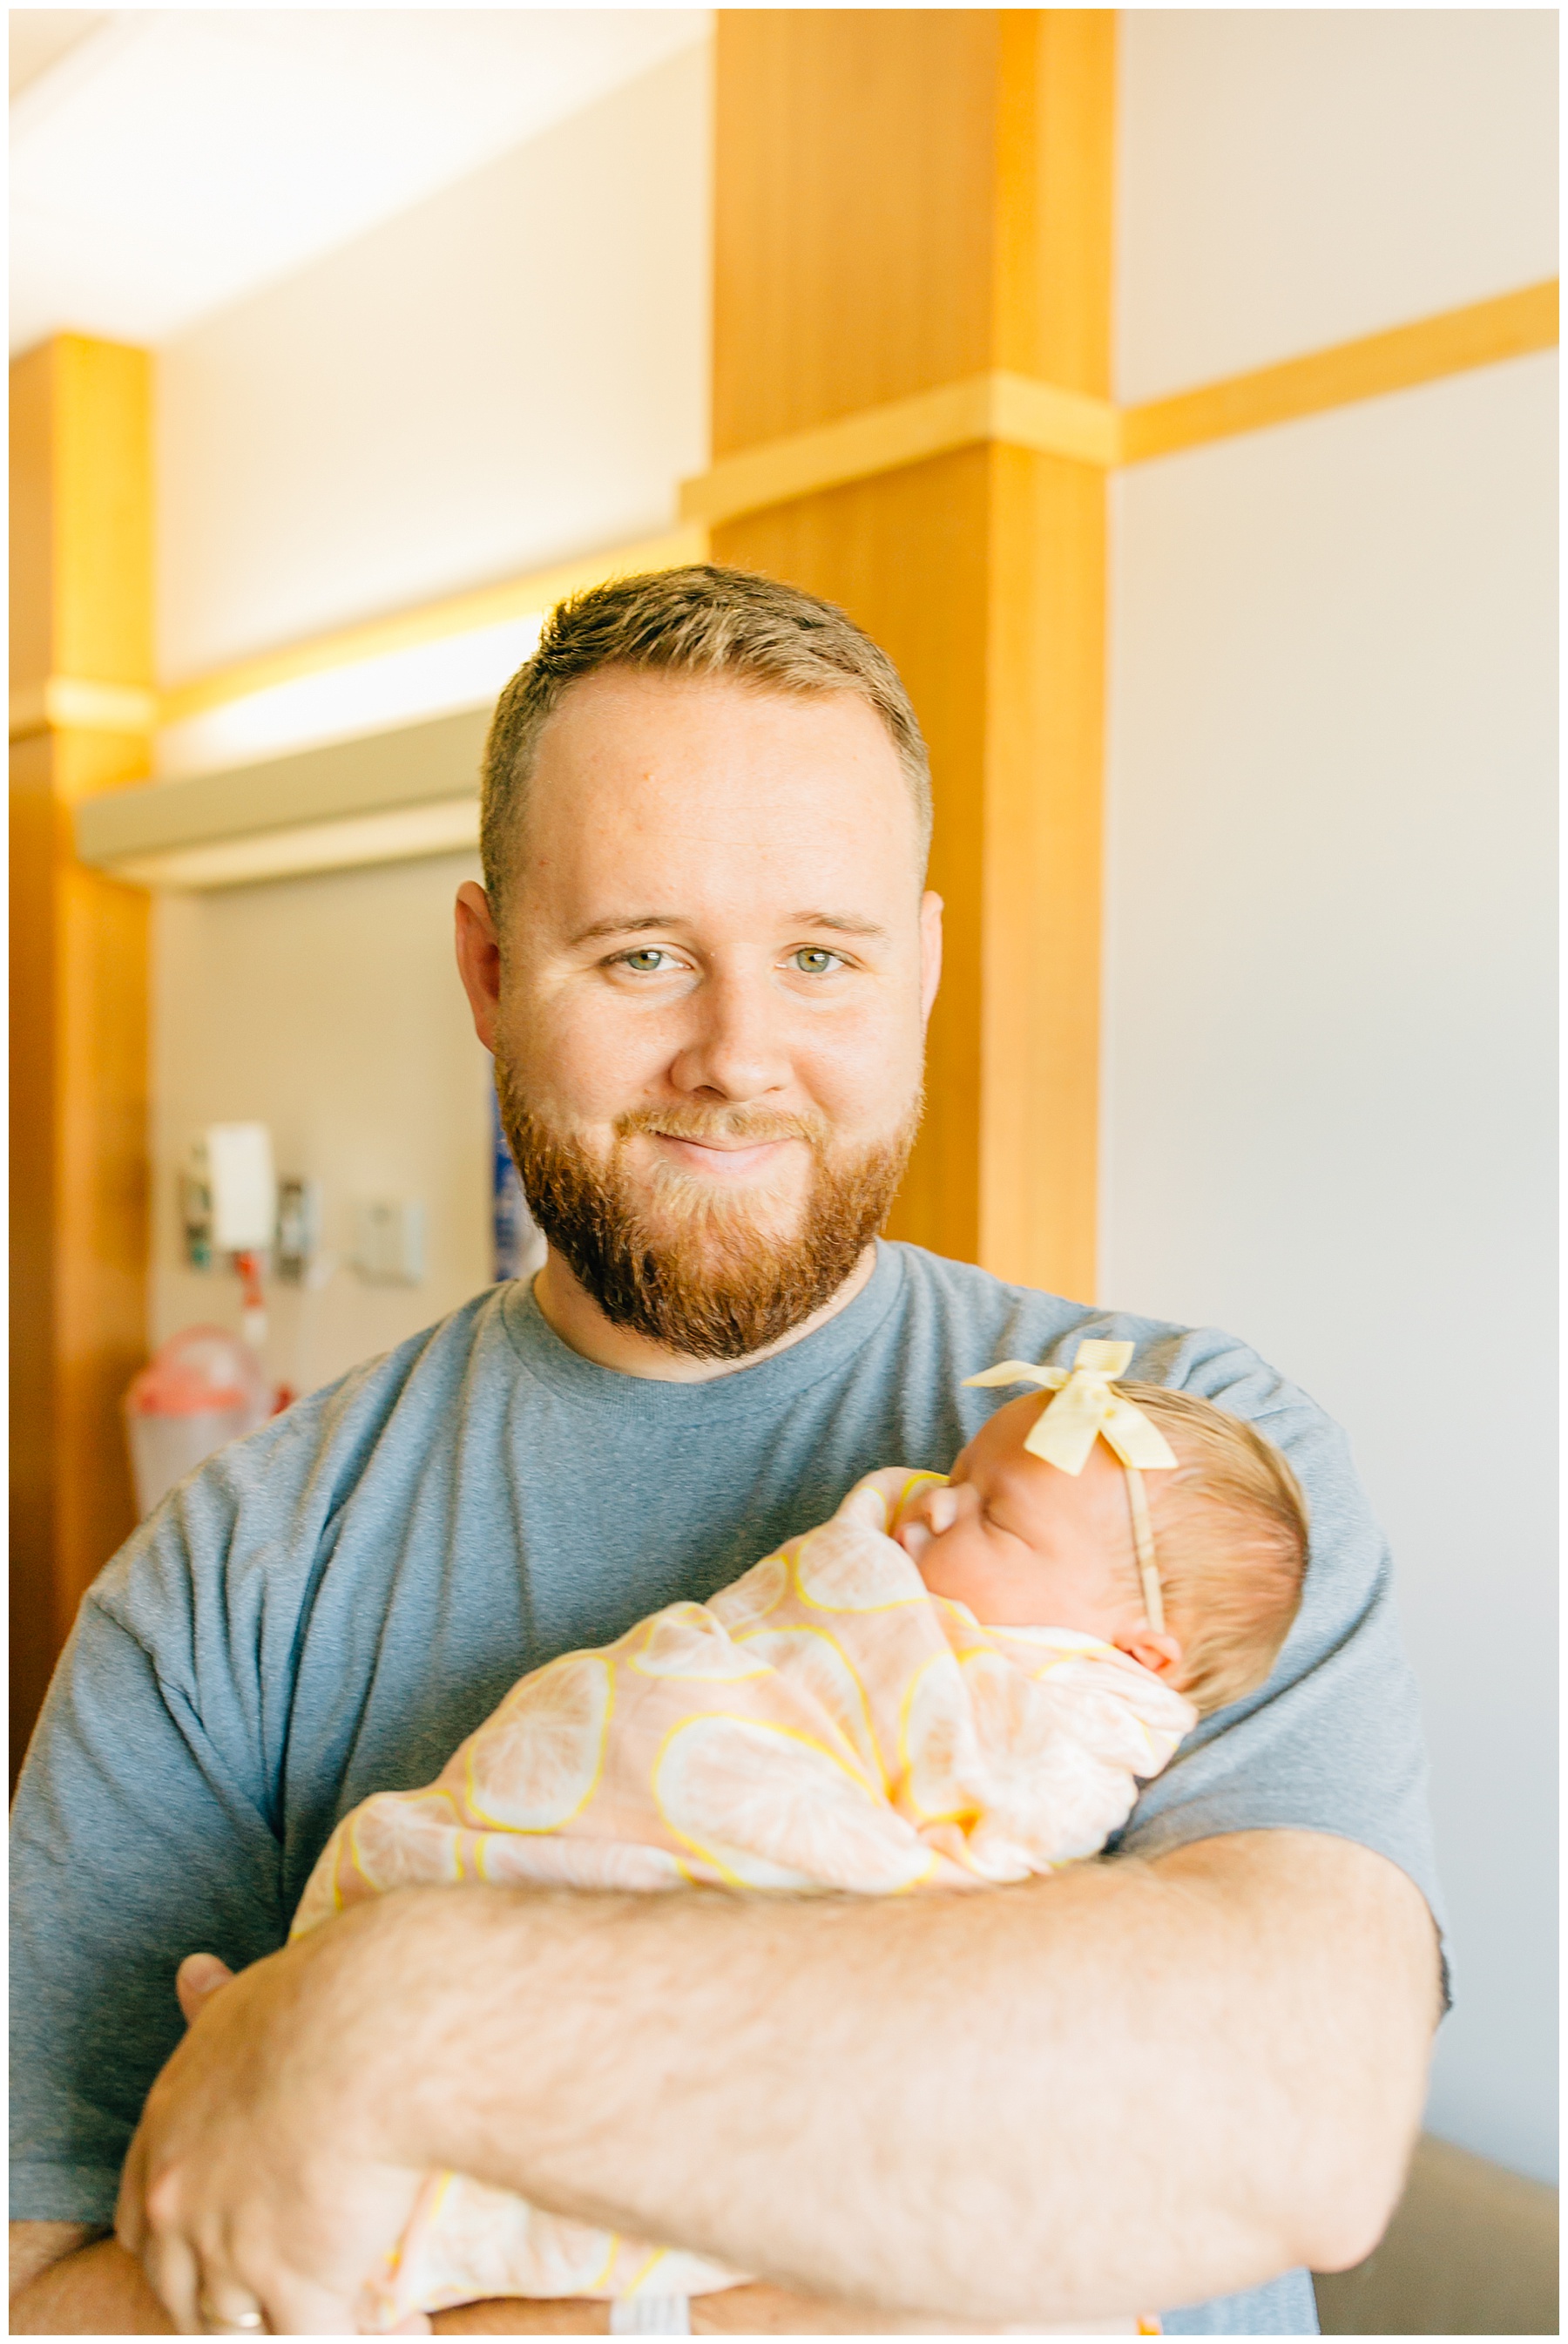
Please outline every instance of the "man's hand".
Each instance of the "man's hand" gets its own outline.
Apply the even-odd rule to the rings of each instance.
[[[114,2335],[175,2332],[172,2319],[153,2290],[141,2266],[116,2240],[88,2225],[75,2222],[20,2221],[10,2224],[10,2332]],[[233,1975],[215,1955],[196,1955],[183,1965],[176,1985],[184,2016],[189,2024],[205,2000]]]
[[[388,2157],[376,2107],[357,2086],[357,2064],[369,2029],[341,1954],[353,1931],[324,1930],[233,1977],[215,1956],[198,1955],[183,1965],[177,1986],[191,2030],[154,2086],[125,2166],[115,2227],[120,2245],[139,2258],[180,2333],[253,2324],[258,2311],[274,2332],[355,2334],[360,2287],[379,2273],[407,2223],[424,2168]]]
[[[693,2299],[691,2327],[696,2334],[790,2335],[929,2332],[949,2324],[875,2314],[857,2306],[822,2301],[759,2281]],[[479,2301],[434,2315],[428,2324],[434,2334],[552,2334],[608,2332],[609,2306],[606,2301],[583,2299],[532,2300],[512,2299]],[[133,2264],[131,2273],[141,2285],[143,2319],[135,2323],[120,2316],[139,2307],[126,2286],[126,2248],[116,2240],[103,2240],[97,2253],[102,2266],[95,2295],[116,2315],[110,2324],[135,2332],[169,2332],[173,2323]],[[176,1975],[176,1994],[188,2026],[193,2026],[217,1993],[235,1985],[235,1974],[216,1955],[188,1956]],[[266,2303],[260,2292],[243,2295],[237,2283],[226,2299],[230,2312]],[[201,2281],[196,2289],[198,2311],[203,2297],[216,2309],[225,2299],[216,2281]],[[110,2306],[105,2286],[118,2283],[116,2300]],[[73,2329],[82,2333],[88,2323],[72,2320]],[[54,2325],[45,2319],[37,2324],[45,2331]],[[213,2057],[225,2056],[215,2043]]]

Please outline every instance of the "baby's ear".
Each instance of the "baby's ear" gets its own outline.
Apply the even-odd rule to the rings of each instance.
[[[1178,1683],[1184,1656],[1180,1642],[1168,1632],[1155,1631],[1144,1622],[1136,1628],[1118,1632],[1112,1640],[1114,1646],[1153,1673],[1174,1686]]]

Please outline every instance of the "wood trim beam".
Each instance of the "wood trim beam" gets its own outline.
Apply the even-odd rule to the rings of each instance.
[[[1456,374],[1553,348],[1558,341],[1558,282],[1552,279],[1174,396],[1130,408],[1122,416],[1122,462],[1137,463],[1436,381]]]
[[[104,682],[84,678],[55,675],[11,689],[9,709],[9,738],[14,742],[63,728],[122,735],[150,734],[159,721],[160,701],[154,689]]]
[[[1154,401],[1120,409],[1107,400],[1002,369],[950,382],[727,456],[703,475],[681,484],[682,516],[717,526],[745,514],[976,445],[999,444],[1110,470],[1312,415],[1555,346],[1558,337],[1558,286],[1553,279]]]
[[[12,1764],[18,1763],[50,1672],[85,1588],[135,1523],[120,1399],[146,1354],[147,896],[75,861],[71,819],[77,804],[146,773],[152,673],[151,363],[147,352],[68,334],[29,352],[12,368],[12,675],[33,722],[11,750],[12,1509]]]
[[[746,513],[993,440],[1109,469],[1120,459],[1120,420],[1110,403],[1000,369],[940,387],[724,459],[704,475],[681,484],[682,516],[715,525]]]

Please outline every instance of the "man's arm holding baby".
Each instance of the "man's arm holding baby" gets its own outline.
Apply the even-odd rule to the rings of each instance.
[[[1419,2117],[1438,1992],[1435,1935],[1422,1898],[1396,1866],[1349,1840],[1280,1830],[1208,1840],[1155,1859],[1089,1863],[1006,1893],[903,1899],[752,1899],[709,1892],[621,1897],[416,1890],[365,1906],[251,1970],[216,1997],[155,2088],[127,2167],[120,2226],[167,2299],[192,2325],[196,2281],[254,2293],[280,2328],[342,2325],[358,2280],[398,2235],[407,2174],[446,2164],[588,2222],[674,2241],[806,2292],[961,2320],[1071,2319],[1231,2293],[1297,2264],[1342,2268],[1371,2249],[1396,2200]]]
[[[25,2222],[11,2224],[11,2332],[108,2335],[179,2332],[149,2284],[140,2261],[116,2241],[81,2224]],[[831,2306],[760,2282],[698,2299],[690,2308],[693,2334],[780,2335],[869,2332],[867,2316],[852,2306]],[[434,2316],[430,2325],[435,2334],[602,2334],[608,2332],[609,2306],[606,2301],[583,2299],[520,2301],[515,2299],[467,2305]],[[895,2331],[906,2323],[875,2321],[870,2326]]]

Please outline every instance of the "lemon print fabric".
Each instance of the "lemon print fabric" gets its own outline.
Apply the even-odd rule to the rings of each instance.
[[[1141,1781],[1160,1772],[1196,1718],[1188,1702],[1114,1649],[1072,1631],[982,1627],[964,1605],[932,1595],[890,1531],[922,1476],[899,1466],[866,1477],[828,1521],[763,1559],[708,1602],[670,1605],[602,1650],[566,1654],[521,1681],[425,1791],[377,1795],[343,1819],[317,1865],[293,1926],[297,1935],[354,1903],[408,1884],[513,1884],[643,1892],[708,1884],[764,1894],[821,1890],[884,1895],[1006,1885],[1094,1852],[1127,1816]],[[738,2277],[699,2258],[562,2221],[516,2198],[450,2175],[431,2177],[409,2229],[366,2306],[367,2325],[386,2331],[412,2313],[486,2297],[704,2293]]]
[[[594,1653],[571,1654],[525,1679],[470,1740],[466,1772],[466,1802],[475,1820],[485,1825],[522,1832],[557,1831],[572,1819],[590,1796],[601,1772],[615,1689],[609,1660]]]
[[[821,1742],[789,1728],[746,1716],[706,1715],[687,1720],[672,1731],[656,1765],[653,1787],[661,1817],[686,1846],[732,1884],[763,1888],[827,1887],[886,1894],[910,1885],[932,1869],[933,1856],[916,1833],[872,1789],[870,1783]]]

